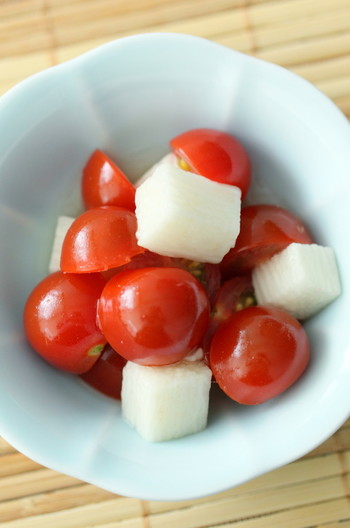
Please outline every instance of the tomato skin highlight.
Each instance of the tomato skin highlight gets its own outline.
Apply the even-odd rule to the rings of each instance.
[[[89,370],[98,359],[106,342],[96,323],[96,317],[97,303],[106,282],[100,274],[92,274],[88,276],[65,274],[59,271],[44,278],[31,292],[26,302],[24,310],[24,327],[27,338],[33,349],[48,362],[59,369],[76,374],[81,374]]]
[[[249,156],[241,143],[231,135],[227,133],[212,129],[202,128],[190,130],[177,136],[170,141],[170,145],[176,155],[186,162],[192,171],[214,181],[239,187],[242,192],[242,199],[246,195],[251,181],[251,166]]]
[[[125,264],[130,261],[133,256],[144,252],[144,248],[138,246],[136,238],[137,221],[134,213],[122,208],[111,206],[102,206],[85,212],[75,219],[68,231],[62,245],[61,262],[61,268],[62,272],[79,273],[89,273],[102,271]]]
[[[125,208],[133,212],[135,211],[135,187],[128,179],[124,173],[105,153],[100,150],[96,150],[89,159],[83,170],[82,183],[82,196],[86,208],[89,209],[105,205],[113,205]]]
[[[240,232],[237,238],[235,246],[224,257],[220,265],[221,271],[224,277],[228,278],[240,273],[245,273],[252,270],[255,266],[270,258],[293,242],[309,244],[313,242],[312,238],[305,227],[300,220],[291,213],[285,209],[274,205],[259,204],[242,208]]]
[[[122,357],[108,344],[107,344],[96,362],[89,371],[81,375],[81,378],[88,384],[105,395],[118,400],[121,400],[122,371],[127,361]]]
[[[253,405],[262,403],[282,393],[294,383],[301,375],[308,365],[310,356],[310,348],[308,338],[302,325],[288,313],[277,308],[258,306],[254,306],[237,312],[220,325],[213,338],[210,350],[210,365],[215,378],[221,389],[232,399],[242,404]]]
[[[199,281],[186,271],[178,268],[146,268],[125,271],[116,275],[107,282],[98,304],[98,321],[104,335],[113,348],[126,359],[145,365],[157,365],[170,364],[182,359],[199,345],[206,330],[209,318],[209,301],[206,293]]]

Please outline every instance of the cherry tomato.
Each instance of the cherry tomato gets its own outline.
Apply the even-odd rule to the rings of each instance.
[[[146,268],[124,271],[116,275],[107,282],[100,299],[98,309],[98,320],[103,333],[110,344],[126,359],[145,365],[160,365],[173,363],[182,359],[197,347],[201,342],[209,320],[209,301],[206,293],[199,281],[186,271],[178,268]]]
[[[203,341],[203,350],[208,355],[212,338],[216,330],[221,323],[230,317],[233,313],[249,306],[255,305],[256,303],[254,292],[250,275],[242,275],[233,278],[223,283],[218,292],[215,303],[213,307],[208,328]]]
[[[299,378],[306,368],[309,362],[309,342],[306,334],[301,324],[285,311],[276,308],[259,306],[253,306],[237,312],[219,326],[213,338],[210,350],[210,364],[216,380],[221,389],[232,399],[238,402],[251,405],[263,403],[283,392]]]
[[[87,209],[105,205],[113,205],[125,208],[131,211],[135,211],[135,188],[118,166],[104,153],[100,150],[96,150],[89,159],[83,170],[82,185],[82,193],[84,204]]]
[[[180,159],[180,167],[184,167],[184,162],[188,165],[188,169],[207,178],[221,183],[230,184],[239,187],[242,192],[242,197],[245,196],[249,187],[251,178],[251,167],[249,158],[247,152],[239,141],[227,133],[211,129],[203,128],[201,129],[194,129],[181,134],[171,140],[170,145],[175,153]]]
[[[108,280],[118,273],[122,271],[152,267],[172,267],[171,257],[163,256],[145,249],[144,253],[136,255],[127,263],[121,266],[107,270],[102,273],[105,279]]]
[[[122,265],[130,261],[133,256],[144,252],[144,249],[137,245],[136,234],[137,223],[134,213],[122,208],[111,206],[104,206],[88,210],[75,219],[67,233],[62,246],[61,261],[61,268],[62,272],[82,273],[102,271],[114,267]]]
[[[224,277],[228,278],[239,273],[245,273],[283,249],[293,242],[309,244],[312,243],[312,239],[306,228],[298,218],[288,211],[280,207],[272,205],[253,205],[241,209],[241,223],[240,232],[236,241],[235,247],[230,250],[224,257],[221,263],[221,270]]]
[[[64,274],[58,271],[43,279],[33,290],[27,300],[24,310],[24,325],[27,339],[35,351],[55,367],[73,373],[80,374],[89,370],[97,360],[107,341],[97,327],[96,318],[97,302],[105,285],[105,281],[100,274],[91,274],[87,276],[71,274]]]
[[[120,400],[121,396],[122,376],[122,371],[127,361],[119,355],[111,346],[107,344],[99,358],[90,370],[81,376],[84,381],[102,393],[112,398]]]

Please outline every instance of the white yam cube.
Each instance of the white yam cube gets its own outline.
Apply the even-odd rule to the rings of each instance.
[[[241,191],[237,187],[212,181],[202,176],[183,170],[178,167],[167,164],[160,164],[151,176],[136,190],[136,215],[138,224],[137,237],[139,245],[154,252],[171,257],[181,257],[201,262],[219,263],[225,255],[235,244],[240,228]]]
[[[296,319],[304,319],[316,313],[341,294],[341,287],[335,255],[332,248],[313,244],[306,244],[292,243],[288,247],[265,262],[259,265],[253,270],[252,279],[258,304],[269,304],[285,310],[292,314]]]
[[[178,160],[177,156],[173,153],[172,152],[167,154],[156,163],[147,170],[135,183],[135,187],[138,187],[151,176],[159,165],[164,164],[169,164],[174,166],[178,166]]]
[[[184,361],[170,365],[153,367],[140,365],[129,361],[123,369],[123,377],[121,398],[123,418],[146,440],[156,442],[166,441],[199,432],[205,428],[207,424],[209,397],[212,373],[210,369],[201,361]]]
[[[57,220],[54,237],[49,264],[49,272],[52,273],[60,270],[60,264],[62,245],[67,232],[70,227],[75,219],[71,217],[67,216],[59,216]]]

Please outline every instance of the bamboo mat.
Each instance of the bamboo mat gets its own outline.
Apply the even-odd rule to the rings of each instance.
[[[350,117],[350,0],[170,0],[0,0],[0,94],[27,76],[55,64],[62,62],[109,40],[139,32],[166,31],[194,34],[284,66],[309,80],[325,93]],[[196,528],[204,527],[243,528],[350,528],[350,419],[342,428],[316,450],[299,460],[232,490],[201,500],[176,503],[152,502],[120,497],[43,467],[31,461],[0,439],[0,526],[6,528]]]

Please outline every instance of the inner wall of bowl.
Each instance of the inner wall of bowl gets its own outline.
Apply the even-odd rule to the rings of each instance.
[[[346,185],[344,124],[341,116],[315,91],[286,72],[212,45],[190,43],[186,39],[174,47],[172,39],[160,47],[152,37],[144,43],[142,54],[136,40],[123,42],[51,72],[17,89],[16,109],[9,96],[6,111],[10,130],[8,142],[0,153],[1,181],[0,208],[0,243],[3,248],[0,283],[1,307],[1,356],[6,367],[0,371],[0,382],[12,399],[11,412],[26,413],[32,442],[41,435],[51,435],[43,464],[60,449],[66,449],[68,454],[59,469],[68,473],[71,442],[61,431],[73,427],[73,434],[81,440],[86,478],[100,475],[112,455],[129,461],[131,445],[135,470],[146,463],[150,479],[161,478],[163,469],[155,463],[161,452],[165,462],[174,442],[158,449],[144,443],[126,426],[115,420],[119,415],[119,409],[69,376],[56,372],[45,364],[26,346],[21,327],[22,310],[27,295],[36,282],[46,274],[56,219],[59,214],[77,215],[81,210],[80,187],[81,169],[95,148],[106,150],[133,180],[168,151],[168,140],[179,132],[196,127],[211,127],[232,132],[245,144],[252,160],[254,177],[260,179],[296,213],[306,220],[319,242],[335,247],[344,277],[344,296],[307,324],[314,347],[312,365],[305,377],[281,398],[259,408],[239,408],[227,400],[219,398],[211,419],[209,430],[201,435],[200,453],[204,458],[220,449],[223,453],[232,439],[245,455],[232,463],[241,481],[271,466],[269,454],[273,446],[274,464],[288,460],[283,442],[293,437],[293,453],[302,452],[305,446],[305,431],[309,426],[311,443],[323,433],[310,426],[316,411],[333,400],[325,398],[342,384],[341,373],[348,341],[344,309],[349,303],[345,268],[350,256],[345,231],[338,228],[349,217]],[[226,463],[220,459],[212,473],[212,486],[223,487],[222,473]],[[198,448],[198,438],[188,438],[180,442],[193,456]],[[190,466],[176,462],[171,471],[186,472],[190,494],[191,483]],[[22,364],[19,387],[11,386],[18,364]],[[129,488],[134,496],[145,496],[141,488]],[[42,404],[51,393],[54,409]],[[30,427],[34,409],[37,429]],[[231,471],[226,484],[236,483]],[[275,430],[274,440],[265,432]],[[207,484],[195,492],[200,496]]]

